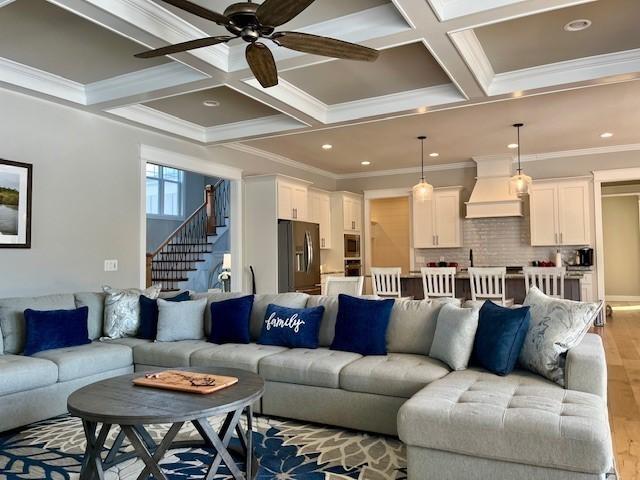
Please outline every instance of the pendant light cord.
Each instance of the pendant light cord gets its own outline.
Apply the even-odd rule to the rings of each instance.
[[[425,141],[427,137],[425,136],[421,136],[417,138],[422,141],[421,142],[421,183],[425,183],[424,168],[424,141]]]
[[[522,172],[521,165],[521,148],[520,143],[521,145],[520,134],[520,126],[518,126],[517,129],[517,133],[518,153],[518,173],[520,176]]]

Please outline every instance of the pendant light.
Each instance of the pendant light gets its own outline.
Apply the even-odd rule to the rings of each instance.
[[[413,197],[421,202],[424,202],[430,200],[432,196],[433,190],[433,186],[427,182],[426,183],[424,172],[424,142],[427,137],[425,136],[419,136],[418,138],[421,142],[421,177],[420,182],[413,187]]]
[[[517,173],[510,180],[510,193],[520,196],[526,195],[529,193],[529,189],[532,182],[532,178],[522,172],[521,163],[520,129],[525,125],[522,123],[517,123],[513,125],[517,130],[517,148],[518,164]]]

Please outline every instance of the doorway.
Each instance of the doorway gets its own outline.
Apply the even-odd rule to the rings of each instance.
[[[410,271],[410,213],[409,196],[375,199],[370,200],[370,233],[371,255],[371,267],[401,267],[403,273],[407,275]]]

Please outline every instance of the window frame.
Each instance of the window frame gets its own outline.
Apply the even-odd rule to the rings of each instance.
[[[147,218],[160,220],[181,221],[185,220],[186,187],[185,189],[185,172],[174,167],[168,167],[150,162],[146,162],[145,166],[152,165],[158,168],[158,175],[150,176],[145,167],[145,180],[154,180],[158,182],[158,201],[157,205],[159,214],[146,212]],[[165,187],[166,182],[178,185],[179,215],[170,215],[164,213]],[[180,181],[164,178],[164,169],[167,168],[180,172]],[[147,196],[145,193],[145,209],[146,205]]]

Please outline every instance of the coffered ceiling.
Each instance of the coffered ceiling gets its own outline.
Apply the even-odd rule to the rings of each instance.
[[[531,146],[535,150],[594,148],[593,134],[602,129],[617,129],[609,144],[640,143],[633,128],[635,100],[640,69],[640,32],[634,24],[640,13],[640,1],[629,0],[318,0],[298,17],[281,28],[335,37],[382,50],[378,61],[370,64],[330,59],[289,50],[265,41],[274,53],[280,74],[280,85],[264,90],[253,77],[244,58],[245,43],[241,40],[154,60],[134,59],[133,53],[225,32],[221,27],[156,0],[0,0],[0,85],[204,144],[230,143],[270,157],[276,155],[339,175],[360,173],[359,157],[374,158],[371,170],[403,168],[415,161],[408,149],[414,135],[425,132],[441,154],[432,163],[458,162],[474,154],[489,153],[503,143],[514,120],[530,121],[532,134],[541,135]],[[222,12],[233,0],[193,0],[202,6]],[[592,23],[585,31],[565,32],[566,23],[583,18]],[[340,144],[329,156],[317,151],[318,142]],[[203,107],[203,100],[218,100],[218,107]],[[631,98],[627,105],[614,95]],[[475,141],[475,151],[466,148]]]

